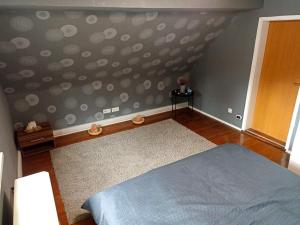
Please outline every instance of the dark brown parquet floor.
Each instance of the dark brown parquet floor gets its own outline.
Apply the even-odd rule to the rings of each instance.
[[[197,112],[193,112],[189,109],[182,109],[177,112],[175,120],[193,131],[218,145],[228,143],[234,143],[242,145],[255,152],[271,160],[276,163],[286,167],[288,162],[289,156],[284,150],[279,147],[266,142],[244,132],[238,131],[219,122],[205,116]],[[61,225],[69,225],[67,219],[63,203],[52,164],[49,151],[43,153],[37,154],[23,159],[23,176],[28,175],[42,171],[46,171],[50,173],[51,181],[55,200],[59,219]],[[133,124],[129,121],[107,126],[103,130],[103,132],[100,137],[92,137],[87,134],[87,132],[81,132],[56,138],[56,145],[59,147],[86,140],[93,138],[101,138],[101,136],[110,134],[134,128],[138,126]],[[172,117],[171,112],[167,112],[147,117],[144,124],[145,125],[161,121]],[[90,219],[74,224],[75,225],[95,225],[92,219]]]

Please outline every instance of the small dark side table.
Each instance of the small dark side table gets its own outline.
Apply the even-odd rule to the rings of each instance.
[[[187,89],[184,93],[180,92],[180,89],[175,89],[171,91],[172,108],[172,116],[174,115],[176,118],[176,109],[177,101],[182,98],[187,99],[188,104],[189,108],[191,106],[193,112],[193,99],[194,93],[192,89]]]

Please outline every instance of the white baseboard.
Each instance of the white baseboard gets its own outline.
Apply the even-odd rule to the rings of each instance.
[[[21,151],[18,150],[17,153],[17,177],[19,178],[23,177],[22,164],[22,158]]]
[[[145,116],[149,116],[169,111],[171,111],[172,107],[171,105],[170,105],[162,107],[148,110],[147,110],[130,114],[113,118],[106,119],[99,121],[92,122],[70,127],[57,130],[54,130],[54,137],[64,136],[65,135],[75,133],[82,131],[88,130],[93,123],[100,124],[101,126],[105,126],[122,122],[130,120],[134,117],[139,114]],[[178,104],[177,104],[176,108],[179,109],[184,108],[188,106],[186,102]]]
[[[220,122],[235,129],[239,131],[243,130],[242,129],[234,125],[227,122],[212,115],[205,112],[194,107],[193,109],[198,112],[204,115]]]

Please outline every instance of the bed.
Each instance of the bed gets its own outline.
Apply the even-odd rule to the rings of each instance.
[[[194,155],[171,164],[152,170],[142,175],[107,189],[92,196],[81,207],[90,211],[95,221],[99,225],[219,225],[245,225],[249,224],[274,225],[300,225],[300,177],[264,158],[238,145],[226,144],[217,147],[200,154]]]

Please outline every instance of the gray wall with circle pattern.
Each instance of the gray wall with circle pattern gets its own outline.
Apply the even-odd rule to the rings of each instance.
[[[0,83],[9,103],[14,124],[16,128],[25,125],[28,121],[35,120],[39,122],[48,121],[57,129],[105,119],[163,106],[170,104],[169,92],[178,86],[176,81],[178,77],[190,71],[194,63],[203,58],[203,51],[209,43],[219,36],[234,16],[234,12],[195,12],[179,11],[175,12],[165,11],[133,12],[119,11],[71,11],[53,10],[49,11],[39,10],[14,10],[1,12],[0,19],[1,36],[0,41]],[[103,115],[102,109],[120,106],[120,112]]]

